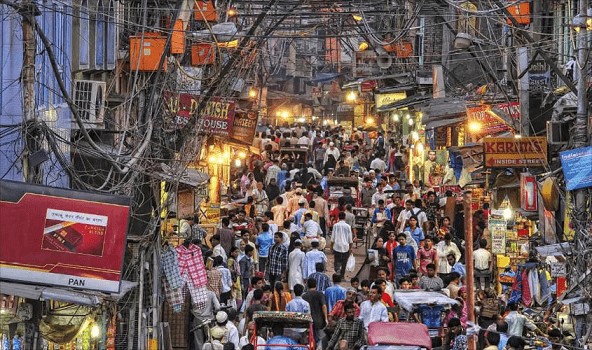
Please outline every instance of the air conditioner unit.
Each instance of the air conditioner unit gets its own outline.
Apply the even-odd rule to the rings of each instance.
[[[564,121],[547,121],[546,127],[548,144],[553,145],[563,145],[568,144],[570,136],[569,133],[569,124]]]
[[[78,114],[84,123],[95,124],[94,126],[98,126],[103,123],[104,112],[105,110],[106,88],[106,83],[101,81],[83,80],[74,80],[74,102],[78,109]]]

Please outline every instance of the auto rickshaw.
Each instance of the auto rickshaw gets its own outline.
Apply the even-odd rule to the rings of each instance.
[[[282,350],[286,349],[299,350],[316,350],[313,331],[313,320],[311,315],[307,313],[280,311],[258,311],[253,314],[253,319],[255,323],[255,334],[265,339],[266,344],[259,344],[255,339],[255,350]]]

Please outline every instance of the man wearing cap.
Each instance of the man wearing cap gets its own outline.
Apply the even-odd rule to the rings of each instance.
[[[308,208],[308,204],[306,200],[303,196],[303,190],[300,188],[296,188],[295,192],[294,190],[294,194],[288,201],[288,208],[287,206],[288,215],[292,215],[300,208],[300,204],[303,204],[305,208]]]
[[[294,243],[294,250],[289,254],[288,259],[288,282],[289,290],[293,291],[296,284],[304,285],[304,279],[303,275],[305,268],[305,253],[301,250],[302,246],[302,241],[298,238]]]
[[[340,151],[335,147],[335,143],[334,142],[330,142],[328,147],[325,153],[323,163],[324,164],[327,162],[328,158],[329,155],[333,155],[336,161],[337,160],[338,160],[340,156]]]
[[[317,263],[321,263],[326,264],[328,260],[324,252],[319,250],[320,243],[318,239],[311,239],[311,247],[312,249],[305,254],[305,261],[303,277],[306,279],[312,274],[317,271],[315,267]]]
[[[335,321],[346,316],[344,308],[345,303],[350,302],[354,304],[355,312],[355,317],[358,317],[360,313],[360,307],[356,301],[357,295],[357,291],[354,287],[349,287],[346,291],[345,299],[339,300],[334,304],[330,313],[330,318]]]
[[[216,315],[216,326],[212,327],[210,331],[211,335],[213,339],[219,339],[221,334],[224,334],[220,341],[224,344],[229,342],[235,344],[235,347],[238,347],[239,343],[239,337],[238,330],[234,327],[228,327],[228,314],[224,311],[218,311]]]

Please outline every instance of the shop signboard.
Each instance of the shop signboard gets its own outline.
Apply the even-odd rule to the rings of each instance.
[[[588,146],[571,150],[560,152],[560,157],[562,168],[566,183],[566,188],[568,191],[585,188],[592,187],[592,146]]]
[[[252,144],[254,139],[258,121],[258,117],[256,112],[252,111],[248,112],[237,113],[234,117],[234,121],[230,138],[235,141],[245,144]]]
[[[521,209],[528,211],[538,211],[538,204],[537,202],[538,198],[536,177],[528,173],[522,173],[520,176],[520,197]]]
[[[492,115],[489,111],[499,110],[503,112],[513,120],[518,123],[519,123],[521,115],[520,114],[520,106],[519,102],[508,102],[494,105],[482,105],[467,108],[467,115],[468,123],[476,122],[480,124],[481,128],[478,134],[481,135],[493,135],[510,130],[510,127],[506,123]]]
[[[113,293],[119,293],[123,259],[126,243],[131,200],[127,197],[115,196],[77,191],[9,181],[0,181],[0,243],[0,278],[4,280],[20,281],[37,284],[52,285]]]
[[[206,216],[207,222],[212,223],[217,223],[220,221],[221,209],[220,203],[210,203],[207,207],[206,212]]]
[[[551,277],[562,277],[566,276],[566,264],[562,262],[557,262],[555,263],[551,263],[550,266],[550,273]]]
[[[230,132],[234,116],[235,106],[235,101],[228,101],[218,97],[213,97],[206,105],[201,112],[197,122],[197,128],[206,133],[224,137],[228,137]],[[199,103],[200,96],[195,94],[170,92],[164,91],[163,95],[165,102],[165,109],[172,118],[174,126],[179,129],[184,127],[192,118],[196,116]]]
[[[551,72],[549,67],[546,62],[542,59],[535,59],[531,64],[528,72],[529,84],[529,93],[541,93],[545,92],[549,90],[551,86]]]
[[[506,237],[507,223],[505,219],[489,217],[488,225],[491,235],[491,254],[506,254]]]
[[[391,93],[375,94],[375,106],[377,109],[384,106],[388,105],[406,98],[406,93],[404,92],[393,92]]]
[[[496,167],[500,168],[517,167],[541,167],[547,165],[547,141],[546,137],[524,137],[520,138],[506,137],[489,137],[483,139],[483,144],[485,156],[485,163],[486,167]]]

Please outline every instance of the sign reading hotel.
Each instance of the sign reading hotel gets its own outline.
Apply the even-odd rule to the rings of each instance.
[[[484,138],[483,144],[485,156],[485,167],[499,167],[503,168],[512,167],[539,167],[547,165],[547,141],[546,137],[528,137],[516,138],[509,137],[505,138]]]
[[[235,113],[235,102],[222,99],[218,97],[213,97],[207,103],[199,115],[196,126],[200,130],[205,133],[225,137],[229,137]],[[182,128],[189,122],[191,118],[196,116],[199,103],[199,95],[183,93],[178,94],[170,92],[164,92],[163,95],[165,99],[165,107],[169,114],[173,116],[174,123],[177,128]]]
[[[472,107],[468,107],[467,110],[468,123],[476,122],[481,125],[481,130],[478,134],[485,135],[493,135],[510,130],[510,127],[492,115],[487,111],[493,108],[501,110],[515,121],[519,122],[521,117],[520,112],[520,104],[517,102],[509,102],[493,105],[484,105]]]
[[[0,181],[0,243],[0,279],[48,285],[52,285],[116,293],[120,291],[121,272],[123,261],[131,202],[129,198],[55,188],[10,181]]]

